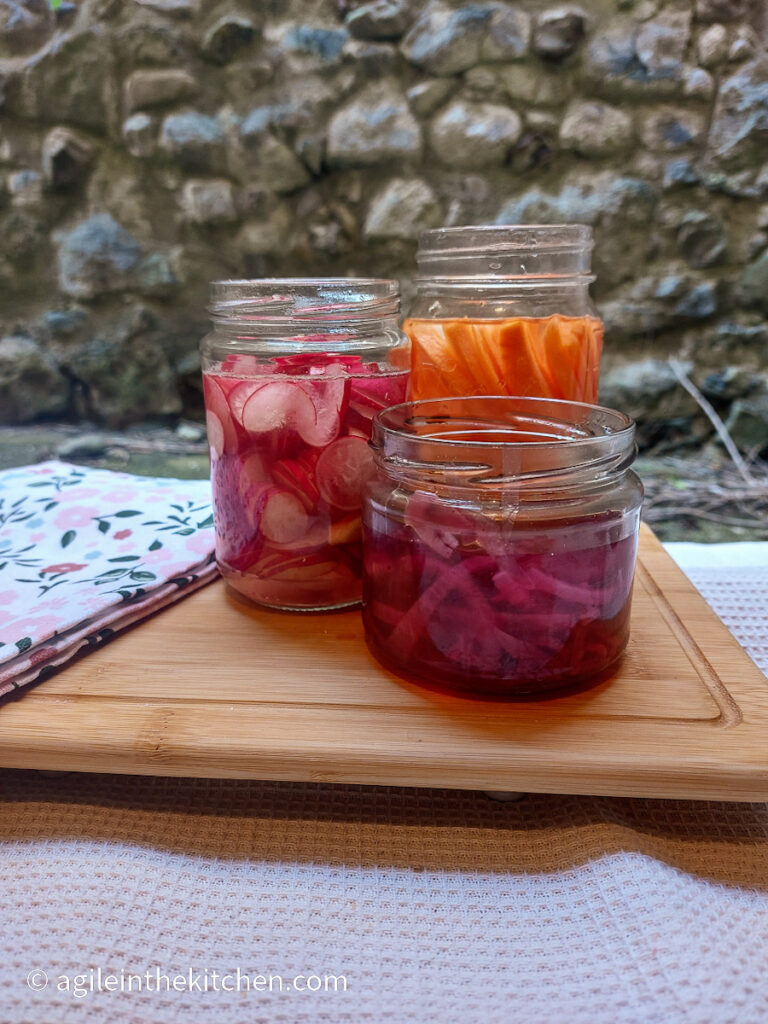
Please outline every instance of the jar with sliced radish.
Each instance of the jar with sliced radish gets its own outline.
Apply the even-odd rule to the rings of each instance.
[[[595,406],[544,399],[485,397],[414,402],[386,410],[375,419],[372,444],[377,469],[367,484],[363,516],[364,598],[363,616],[367,641],[374,655],[393,671],[417,682],[455,693],[504,699],[596,683],[614,669],[627,644],[642,487],[629,468],[635,456],[634,424],[621,413]]]
[[[304,611],[327,610],[358,604],[361,596],[361,491],[374,466],[369,442],[373,417],[381,410],[405,399],[409,361],[407,340],[397,328],[399,297],[396,282],[346,279],[221,282],[214,285],[214,330],[203,342],[203,383],[210,451],[218,565],[230,585],[252,601],[277,609]]]

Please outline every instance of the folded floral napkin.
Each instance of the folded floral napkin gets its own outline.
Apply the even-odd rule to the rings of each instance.
[[[55,667],[65,664],[82,648],[97,646],[122,629],[213,580],[217,576],[209,482],[142,477],[52,462],[0,472],[0,696],[46,676]]]

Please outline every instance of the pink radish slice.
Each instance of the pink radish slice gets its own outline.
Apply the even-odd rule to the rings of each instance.
[[[245,380],[237,383],[228,394],[228,401],[232,416],[235,421],[242,425],[243,421],[243,410],[249,399],[259,390],[268,383],[268,380]]]
[[[215,458],[220,458],[224,452],[225,444],[225,437],[224,428],[220,419],[215,413],[208,411],[206,414],[206,423],[209,445]]]
[[[313,477],[312,468],[302,464],[305,460],[300,461],[296,459],[285,458],[275,464],[273,468],[273,475],[276,482],[299,499],[304,505],[308,512],[312,512],[315,508],[320,495]]]
[[[234,452],[237,447],[237,436],[235,428],[232,422],[228,403],[223,390],[215,378],[209,374],[203,374],[204,397],[206,412],[214,415],[218,420],[222,430],[221,445],[218,455],[227,452]]]
[[[307,534],[311,521],[302,503],[290,493],[275,489],[270,492],[266,499],[261,517],[261,531],[267,539],[279,544],[288,544],[299,540]]]
[[[331,504],[338,508],[351,511],[360,508],[362,487],[372,471],[373,463],[372,453],[365,439],[354,436],[349,436],[341,438],[328,446],[318,459],[316,474],[317,485],[322,497]]]
[[[263,485],[270,482],[270,478],[263,457],[257,453],[252,453],[241,459],[238,487],[241,495],[254,485]]]
[[[340,430],[342,416],[346,405],[348,389],[348,382],[345,376],[318,375],[310,380],[303,380],[301,385],[312,402],[315,414],[314,424],[297,425],[300,434],[307,443],[315,447],[325,447],[337,438]]]
[[[242,422],[245,429],[252,434],[262,434],[280,430],[291,429],[295,430],[306,440],[305,433],[313,431],[316,423],[315,408],[309,396],[299,384],[284,379],[269,381],[252,393],[244,405],[242,412]]]

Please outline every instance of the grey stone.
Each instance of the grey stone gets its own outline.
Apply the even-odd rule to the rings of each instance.
[[[705,100],[710,100],[714,94],[715,86],[713,76],[703,69],[694,67],[684,69],[683,76],[683,95],[686,97]]]
[[[420,117],[428,117],[448,99],[455,89],[455,83],[453,79],[447,78],[437,78],[421,82],[409,89],[407,95],[412,110]]]
[[[395,40],[401,37],[412,21],[411,6],[406,0],[374,0],[353,10],[347,15],[345,23],[348,30],[353,37],[364,40]]]
[[[196,111],[188,111],[169,115],[163,121],[160,136],[160,145],[170,155],[186,166],[196,168],[205,168],[214,167],[221,153],[224,141],[224,131],[216,118]]]
[[[163,298],[167,297],[179,286],[180,282],[172,262],[167,254],[158,252],[147,255],[138,266],[136,273],[136,290],[143,295]]]
[[[125,69],[144,67],[180,67],[192,60],[192,49],[189,37],[186,33],[180,32],[174,24],[165,24],[154,18],[131,21],[123,28],[117,30],[115,37],[115,47],[121,58],[121,63]]]
[[[467,70],[480,60],[480,47],[495,9],[490,4],[473,4],[454,10],[436,1],[429,4],[424,12],[414,24],[403,41],[401,48],[404,55],[410,62],[436,75],[451,75]]]
[[[637,26],[631,19],[619,18],[603,26],[602,31],[596,34],[588,46],[586,63],[587,69],[596,80],[635,78],[642,76],[643,70],[636,51]]]
[[[768,251],[761,254],[756,260],[746,266],[739,276],[736,288],[737,299],[746,307],[759,309],[764,313],[768,314]]]
[[[60,125],[48,132],[43,142],[42,153],[43,172],[49,185],[55,189],[62,189],[81,184],[94,155],[94,146],[80,134]]]
[[[211,224],[228,222],[236,219],[236,212],[231,182],[224,179],[201,180],[194,179],[186,182],[183,189],[181,200],[182,208],[188,221],[200,224]]]
[[[581,8],[567,5],[546,9],[536,19],[533,35],[533,48],[539,56],[553,60],[562,60],[575,52],[586,33],[586,15]]]
[[[298,25],[290,27],[283,37],[283,44],[286,49],[319,58],[322,62],[330,64],[337,62],[341,55],[343,48],[349,37],[347,31],[343,29],[331,29],[321,28],[305,25]]]
[[[184,17],[190,16],[196,12],[198,5],[198,0],[132,0],[141,6],[154,10],[161,14]]]
[[[705,67],[714,67],[726,60],[729,46],[727,29],[723,24],[715,23],[703,30],[699,36],[697,44],[697,51],[699,63]]]
[[[664,189],[673,189],[698,184],[699,180],[699,176],[689,159],[683,158],[667,161],[664,166],[662,185]]]
[[[74,309],[54,310],[46,312],[43,316],[42,320],[46,329],[55,339],[67,339],[77,336],[85,329],[89,322],[88,314],[83,309],[73,308]]]
[[[0,422],[4,424],[16,424],[30,422],[38,418],[60,415],[66,411],[69,395],[68,383],[50,356],[46,353],[30,338],[16,335],[0,338]]]
[[[498,73],[508,96],[514,102],[521,102],[529,105],[560,106],[567,87],[559,75],[552,75],[539,66],[530,66],[524,63],[503,66]],[[526,111],[528,121],[532,112]]]
[[[761,47],[761,41],[753,29],[748,25],[742,25],[737,28],[728,50],[728,60],[733,63],[740,62],[753,58],[757,54]]]
[[[332,117],[328,131],[328,160],[334,166],[355,166],[373,164],[391,160],[416,158],[420,155],[422,146],[421,129],[410,111],[405,97],[394,84],[385,81],[368,87]]]
[[[372,200],[366,219],[364,228],[366,236],[374,238],[391,238],[408,239],[417,237],[420,231],[430,227],[438,226],[441,218],[441,208],[434,191],[426,181],[419,179],[406,179],[394,178]]]
[[[141,251],[139,244],[109,213],[94,214],[62,237],[59,252],[59,286],[64,293],[75,297],[90,299],[102,293],[127,289],[132,281],[132,276],[140,261]]]
[[[528,52],[531,36],[531,20],[528,13],[518,8],[506,5],[496,5],[493,10],[491,18],[481,42],[480,51],[480,58],[487,61],[508,61],[522,59]]]
[[[738,169],[748,162],[764,157],[766,140],[768,136],[768,56],[764,56],[744,66],[721,83],[709,132],[708,145],[711,157],[718,165],[728,169]]]
[[[191,97],[198,91],[198,82],[189,72],[179,69],[153,69],[134,71],[124,83],[124,107],[129,114],[143,108],[167,104]]]
[[[43,225],[39,218],[33,215],[27,210],[15,208],[0,219],[0,235],[2,239],[3,253],[11,262],[15,269],[25,269],[39,251],[44,237]]]
[[[643,120],[640,133],[643,144],[649,149],[655,152],[671,152],[698,144],[702,139],[706,130],[706,119],[703,113],[669,105],[663,105],[651,111]]]
[[[538,188],[531,188],[521,197],[504,203],[495,219],[498,224],[531,223],[585,223],[595,226],[595,245],[593,260],[599,287],[608,288],[631,277],[644,267],[653,246],[653,240],[648,228],[653,223],[656,198],[654,190],[646,181],[606,172],[571,175],[557,193],[547,193]],[[633,239],[632,246],[626,244],[630,235]]]
[[[723,226],[720,220],[712,214],[701,211],[690,211],[683,218],[677,231],[676,238],[678,248],[689,266],[696,268],[704,268],[721,262],[725,254],[727,242]]]
[[[695,11],[697,20],[704,22],[728,22],[737,21],[747,16],[751,0],[697,0]]]
[[[627,147],[632,139],[633,132],[631,118],[620,109],[598,101],[575,100],[570,104],[565,114],[560,131],[560,142],[563,148],[573,150],[587,156],[599,156],[617,152]]]
[[[344,59],[355,63],[357,72],[363,77],[373,79],[385,74],[393,73],[397,70],[399,55],[397,48],[392,43],[382,42],[374,42],[355,39],[349,39],[344,47],[343,54]]]
[[[676,317],[687,320],[694,320],[705,319],[717,312],[718,306],[717,285],[712,281],[703,281],[691,285],[677,300],[674,305],[672,311]]]
[[[146,158],[152,155],[156,147],[156,133],[155,124],[151,117],[145,113],[140,113],[132,116],[124,122],[122,130],[123,137],[128,151],[132,156],[139,158]]]
[[[465,72],[464,77],[464,95],[473,101],[478,100],[495,99],[500,92],[502,99],[504,90],[500,89],[499,77],[493,67],[486,65],[480,65]]]
[[[19,112],[26,116],[40,119],[48,123],[55,122],[101,130],[108,128],[114,115],[117,91],[111,38],[105,26],[98,25],[85,31],[53,37],[52,44],[27,62],[21,77],[19,100]]]
[[[768,446],[768,383],[764,383],[762,388],[754,397],[736,400],[731,407],[726,423],[726,427],[737,447],[744,452],[763,452]]]
[[[663,78],[679,76],[682,71],[684,58],[690,34],[691,16],[690,11],[676,10],[666,10],[641,26],[638,32],[636,42],[636,53],[650,76]]]
[[[235,14],[227,14],[217,19],[204,35],[202,45],[202,53],[208,60],[221,65],[228,63],[252,42],[257,32],[256,26],[250,18]]]
[[[504,163],[522,133],[522,123],[518,114],[504,106],[486,103],[472,103],[456,100],[438,114],[432,124],[430,132],[430,143],[432,149],[445,165],[467,169]]]
[[[243,180],[256,181],[265,189],[280,194],[290,193],[306,185],[311,180],[307,169],[288,145],[276,138],[269,127],[275,117],[275,108],[256,108],[240,125],[239,138],[242,151],[239,172]]]
[[[690,435],[690,424],[699,411],[695,401],[681,386],[670,364],[664,360],[647,358],[608,368],[601,373],[599,397],[601,403],[621,410],[639,421],[639,435],[642,442],[651,443],[660,435],[668,435],[671,431]],[[684,371],[690,372],[691,364],[684,364]]]
[[[754,374],[741,367],[729,366],[707,374],[701,383],[700,387],[703,394],[709,398],[722,401],[729,401],[747,395],[754,387]]]
[[[52,12],[46,0],[0,0],[0,56],[17,57],[42,47],[54,30],[55,22]]]
[[[13,205],[20,207],[32,207],[39,206],[42,200],[42,190],[43,180],[41,175],[37,170],[28,169],[9,174],[7,181],[7,187]]]
[[[158,416],[175,416],[183,410],[175,382],[175,376],[162,346],[161,337],[154,331],[138,331],[134,336],[111,340],[96,338],[78,352],[70,363],[70,372],[85,387],[87,410],[93,419],[111,426],[119,427],[131,422]]]

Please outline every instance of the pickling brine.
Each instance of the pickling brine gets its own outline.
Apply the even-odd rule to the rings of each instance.
[[[401,522],[373,498],[366,513],[364,619],[368,643],[378,658],[395,671],[438,687],[467,694],[506,697],[578,685],[616,664],[628,642],[631,592],[637,540],[634,526],[603,520],[508,530],[490,518],[457,510],[439,501],[432,493],[416,492],[408,499]]]
[[[372,419],[381,409],[404,400],[408,374],[401,351],[404,340],[396,325],[397,289],[395,282],[332,280],[229,282],[219,284],[220,299],[214,309],[223,311],[217,332],[205,340],[203,381],[210,452],[217,562],[228,584],[251,600],[276,609],[303,611],[335,609],[359,603],[361,596],[361,492],[373,466],[369,443]]]

